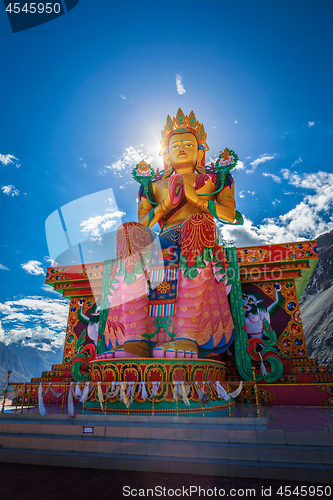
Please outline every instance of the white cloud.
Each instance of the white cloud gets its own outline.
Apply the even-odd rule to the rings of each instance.
[[[19,190],[18,190],[12,185],[8,185],[6,186],[2,186],[1,188],[4,194],[8,195],[15,196],[19,195]]]
[[[275,199],[272,203],[272,205],[276,207],[277,206],[281,203],[281,200]]]
[[[316,173],[307,174],[307,173],[302,174],[298,174],[296,171],[292,171],[288,169],[282,169],[281,171],[283,178],[288,180],[288,183],[297,187],[298,188],[311,189],[319,193],[321,191],[329,186],[333,186],[333,174],[324,171],[320,171]]]
[[[279,183],[283,182],[282,181],[280,177],[274,174],[272,174],[268,172],[263,172],[263,174],[262,175],[266,177],[270,177],[272,178],[274,182]]]
[[[294,235],[294,239],[303,238],[314,238],[323,233],[329,231],[333,228],[333,174],[322,171],[316,173],[306,174],[301,174],[285,169],[283,171],[283,177],[288,180],[288,183],[299,188],[310,190],[315,192],[315,194],[308,194],[304,196],[303,200],[287,213],[279,216],[278,223],[286,228]]]
[[[236,118],[234,121],[234,124],[238,124],[238,120]]]
[[[41,287],[42,290],[53,295],[57,296],[59,299],[60,294],[52,288],[53,287],[47,284],[45,282]]]
[[[53,350],[63,346],[68,313],[68,301],[64,299],[57,299],[35,296],[32,297],[0,303],[0,314],[2,318],[2,327],[0,330],[0,340],[7,345],[15,342],[20,343],[24,346],[38,347],[43,350]]]
[[[313,174],[300,174],[284,169],[283,176],[290,184],[300,188],[311,190],[316,194],[308,194],[304,196],[303,200],[288,212],[277,217],[264,219],[258,226],[254,226],[251,220],[244,218],[244,226],[227,226],[223,227],[223,234],[226,239],[230,239],[235,241],[236,246],[282,243],[307,239],[313,239],[324,233],[333,229],[333,174],[321,171]],[[275,199],[272,203],[276,206],[280,204],[280,200]]]
[[[21,264],[21,266],[28,274],[37,275],[45,274],[45,272],[42,267],[39,267],[43,264],[40,262],[35,260],[31,260],[24,264]]]
[[[299,157],[298,160],[294,161],[292,165],[291,164],[291,168],[292,168],[297,165],[297,164],[302,162],[302,158]]]
[[[218,157],[208,156],[210,157],[206,157],[206,164],[205,162],[206,167],[211,167],[213,163],[214,165],[215,163],[216,162]]]
[[[80,156],[79,159],[82,163],[81,162],[80,167],[87,168],[87,164],[84,162],[83,161],[83,160]]]
[[[308,121],[307,126],[311,128],[312,127],[316,124],[315,123],[314,121]]]
[[[102,173],[104,173],[108,171],[114,173],[118,177],[122,177],[127,174],[129,174],[136,165],[142,160],[146,161],[148,163],[152,162],[153,157],[146,154],[140,148],[136,148],[132,146],[126,148],[124,153],[113,163],[104,167]]]
[[[182,81],[182,76],[179,74],[177,74],[176,77],[176,85],[178,94],[182,95],[183,94],[187,91],[184,88]]]
[[[236,167],[235,166],[234,170],[241,170],[245,169],[245,166],[243,162],[239,160],[238,161]]]
[[[244,198],[245,196],[245,192],[253,196],[257,193],[254,191],[246,190],[248,191],[242,190],[238,193],[238,194],[240,198]]]
[[[44,256],[44,261],[50,265],[50,267],[53,267],[58,266],[58,263],[54,260],[48,256]]]
[[[266,154],[262,155],[258,158],[252,162],[250,164],[252,168],[246,170],[246,173],[251,174],[256,170],[259,164],[264,163],[275,158],[276,156],[276,154],[274,154],[270,156]]]
[[[296,238],[294,234],[286,227],[280,226],[271,219],[264,220],[262,224],[254,226],[252,221],[244,216],[244,226],[224,226],[222,232],[223,236],[225,239],[234,241],[236,247],[252,246],[257,245],[280,243],[292,241],[303,238]]]
[[[127,96],[125,96],[122,94],[120,94],[120,97],[124,100],[128,99],[127,98]]]
[[[0,265],[0,270],[5,270],[10,271],[10,269],[5,266],[1,264]]]
[[[92,242],[96,242],[100,245],[102,245],[102,236],[101,235],[94,237],[90,238],[91,243]],[[93,252],[91,251],[93,250],[89,251],[89,252]]]
[[[20,161],[13,155],[4,155],[0,154],[0,162],[4,165],[14,164],[18,169],[20,166],[21,165],[17,162]]]
[[[100,230],[102,229],[104,232],[109,229],[113,226],[117,225],[119,221],[112,219],[118,219],[125,215],[125,212],[117,210],[117,211],[109,213],[102,215],[95,216],[81,222],[80,225],[82,228],[80,231],[84,233],[89,234],[93,237],[100,238]]]
[[[264,243],[260,237],[258,230],[253,224],[251,220],[244,217],[244,226],[223,226],[222,232],[223,238],[234,242],[237,247],[258,245]],[[221,230],[222,225],[218,222],[217,224]]]

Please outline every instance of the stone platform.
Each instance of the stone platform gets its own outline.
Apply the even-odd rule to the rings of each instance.
[[[52,414],[42,417],[37,413],[1,413],[0,423],[1,435],[1,462],[7,462],[101,469],[174,473],[229,477],[275,479],[328,484],[333,482],[331,467],[333,450],[330,416],[325,413],[325,419],[317,418],[318,426],[311,429],[296,431],[272,427],[272,418],[268,415],[258,419],[254,416],[222,417],[216,412],[203,416],[171,416],[79,414],[72,419],[67,415]]]

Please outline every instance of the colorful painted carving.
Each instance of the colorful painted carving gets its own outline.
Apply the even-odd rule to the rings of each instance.
[[[263,337],[264,319],[270,324],[270,318],[284,302],[281,292],[281,287],[277,282],[274,286],[276,291],[276,300],[267,308],[261,294],[257,292],[247,293],[243,293],[243,299],[246,321],[246,329],[251,338],[256,337],[261,338]]]
[[[77,382],[89,380],[114,383],[125,380],[139,384],[152,381],[173,384],[175,380],[191,382],[218,381],[217,375],[212,375],[210,363],[216,364],[220,379],[253,381],[253,366],[257,381],[268,383],[290,383],[313,380],[320,383],[329,379],[324,367],[316,371],[307,356],[298,303],[298,297],[304,289],[318,259],[316,241],[243,248],[238,249],[223,240],[216,227],[215,219],[227,224],[241,225],[244,221],[235,206],[232,172],[239,158],[233,150],[225,148],[211,166],[205,166],[205,153],[208,149],[206,132],[192,112],[187,116],[179,109],[175,118],[167,117],[161,140],[164,169],[156,172],[143,160],[133,170],[133,177],[140,185],[139,195],[138,222],[124,223],[117,230],[117,258],[103,263],[53,268],[48,271],[47,282],[71,299],[63,360]],[[277,398],[273,389],[262,391],[262,402],[270,404]],[[174,400],[170,387],[160,392],[166,402]],[[188,395],[190,401],[200,401],[198,390]],[[157,223],[161,227],[158,236],[151,228]],[[244,391],[243,401],[251,400],[252,396]]]
[[[134,178],[140,183],[138,223],[125,223],[117,230],[117,259],[112,266],[108,287],[109,310],[106,322],[100,322],[100,337],[104,335],[105,349],[112,358],[152,356],[158,358],[195,358],[222,353],[228,349],[234,339],[234,326],[227,296],[230,290],[225,261],[225,252],[213,218],[240,225],[242,216],[235,211],[234,184],[230,171],[237,165],[238,158],[235,152],[225,148],[207,172],[205,168],[206,135],[203,125],[197,121],[193,112],[186,117],[179,108],[175,119],[168,116],[161,143],[165,169],[156,176],[152,168],[142,160],[133,171]],[[161,259],[156,259],[151,253],[152,232],[148,229],[156,223],[160,225],[159,240],[162,252]],[[157,285],[156,276],[159,272],[164,274],[162,282]]]

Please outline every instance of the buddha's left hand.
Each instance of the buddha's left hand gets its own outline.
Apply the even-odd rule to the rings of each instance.
[[[195,207],[200,209],[202,204],[204,200],[198,196],[196,191],[195,188],[195,174],[193,175],[189,174],[184,176],[185,195],[188,202]]]
[[[204,196],[199,197],[195,189],[195,176],[189,175],[184,175],[185,196],[189,204],[196,208],[199,212],[209,214],[215,217],[231,222],[234,222],[235,216],[234,184],[232,187],[225,187],[216,199],[211,200],[212,196],[208,193]]]
[[[170,177],[169,184],[169,195],[172,203],[174,207],[178,206],[179,203],[183,197],[185,192],[184,189],[184,179],[182,174],[174,174]]]

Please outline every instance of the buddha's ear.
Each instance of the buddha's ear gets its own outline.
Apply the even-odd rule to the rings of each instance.
[[[204,156],[204,150],[203,152],[200,148],[198,151],[197,158],[197,163],[201,163],[202,160]]]
[[[170,154],[168,153],[166,154],[165,154],[163,159],[166,165],[169,167],[171,166],[171,161]]]

